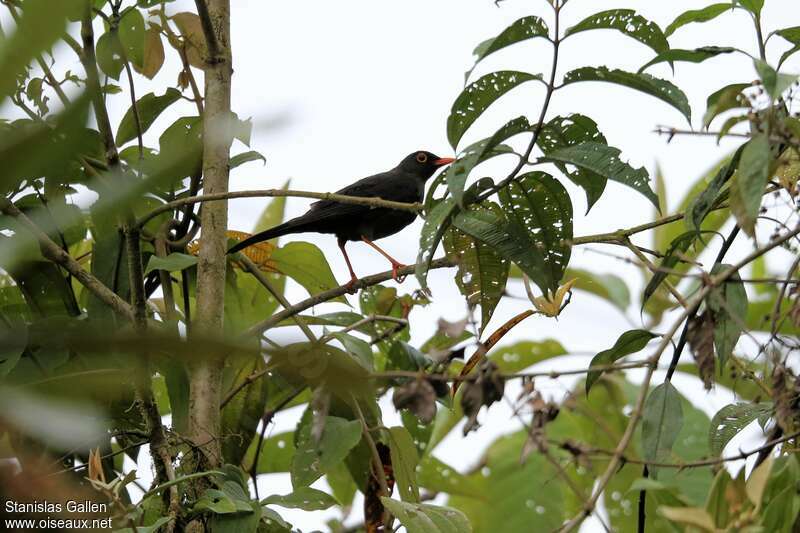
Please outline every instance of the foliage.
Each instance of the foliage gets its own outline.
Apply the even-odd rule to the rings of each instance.
[[[630,9],[611,9],[572,21],[564,0],[550,0],[475,48],[475,65],[534,38],[552,45],[553,59],[546,74],[503,69],[474,78],[472,67],[442,129],[459,156],[427,189],[415,272],[421,291],[401,291],[386,273],[362,279],[358,298],[349,298],[321,250],[309,242],[265,242],[233,256],[222,256],[225,241],[249,236],[223,227],[215,241],[199,210],[231,195],[210,196],[209,174],[267,158],[250,147],[251,123],[224,106],[214,115],[197,80],[225,63],[225,42],[217,42],[209,12],[219,0],[198,0],[199,12],[179,12],[171,0],[3,0],[15,24],[0,43],[0,151],[4,164],[0,189],[0,450],[21,468],[0,470],[3,500],[82,500],[107,503],[115,530],[295,532],[279,510],[326,511],[331,530],[404,528],[411,533],[576,530],[588,515],[615,531],[795,531],[800,523],[798,379],[786,361],[799,349],[800,299],[797,258],[800,128],[796,108],[797,77],[783,66],[800,48],[800,28],[763,28],[761,12],[781,3],[735,0],[678,13],[665,28]],[[710,169],[670,211],[665,177],[630,165],[620,149],[611,145],[589,114],[552,115],[549,105],[568,84],[602,82],[643,93],[677,110],[676,120],[696,121],[700,130],[665,129],[670,136],[704,134],[741,140],[726,160],[697,162]],[[636,325],[613,334],[614,346],[594,345],[582,368],[563,369],[560,358],[575,349],[527,330],[522,340],[502,346],[502,338],[525,321],[548,321],[585,304],[589,293]],[[650,222],[625,219],[628,229],[578,236],[570,181],[586,196],[587,208],[614,201],[607,181],[623,184],[656,213]],[[559,77],[559,46],[567,39],[590,47],[594,30],[611,30],[639,43],[643,65],[636,73],[611,66],[579,66]],[[705,109],[695,109],[676,83],[647,73],[658,66],[714,61],[723,55],[745,60],[739,83],[708,87]],[[428,270],[447,266],[471,313],[461,322],[440,321],[435,335],[419,343],[417,310],[435,297],[425,291]],[[712,25],[728,15],[751,21],[758,57],[750,58],[748,37],[736,36],[736,47],[704,43],[694,49],[672,49],[669,39],[688,24]],[[570,266],[575,246],[616,245],[645,275],[643,290],[620,275]],[[498,414],[513,417],[519,428],[492,441],[475,467],[464,466],[447,451],[448,439],[467,438]],[[706,386],[733,390],[737,399],[710,418],[672,382],[676,371]],[[543,85],[546,97],[502,118],[495,103],[527,81]],[[256,233],[283,221],[287,181],[252,228]],[[149,453],[155,476],[143,495],[132,487],[149,477],[129,468],[122,457],[135,461]],[[737,451],[728,445],[755,421],[763,434],[759,446]],[[214,310],[203,306],[204,276],[214,269],[222,294]],[[293,406],[303,413],[293,430],[270,435],[270,424]],[[506,173],[486,177],[475,169],[499,155],[513,155]],[[526,290],[525,309],[499,325],[514,291]],[[277,472],[291,480],[292,491],[257,492]],[[287,277],[303,287],[309,298],[289,303],[283,294]],[[277,343],[276,328],[296,328],[305,339],[286,345]],[[490,137],[472,140],[476,120],[500,125]],[[539,383],[575,375],[558,396]],[[106,111],[111,99],[128,109],[115,125]],[[88,208],[74,202],[80,188],[98,196]],[[225,323],[217,332],[197,317],[211,313]],[[221,371],[198,380],[198,369],[211,360]],[[356,492],[363,493],[364,509],[350,515]],[[213,427],[197,427],[210,408]]]

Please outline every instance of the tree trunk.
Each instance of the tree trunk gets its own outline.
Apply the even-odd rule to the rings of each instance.
[[[209,53],[206,60],[205,75],[204,143],[203,158],[203,188],[205,194],[225,193],[228,189],[229,167],[229,151],[231,143],[231,116],[230,103],[232,70],[230,46],[230,0],[197,0],[199,14],[203,19]],[[197,280],[197,308],[192,331],[202,332],[204,336],[222,334],[226,263],[227,202],[214,202],[203,206],[201,214],[201,230]],[[217,467],[222,462],[220,440],[220,414],[221,380],[225,354],[203,353],[189,365],[190,392],[189,415],[189,438],[195,446],[194,469],[201,470]],[[200,484],[195,486],[195,494],[205,489],[205,481],[201,478]]]

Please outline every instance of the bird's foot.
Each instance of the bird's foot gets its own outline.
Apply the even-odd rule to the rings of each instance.
[[[352,295],[352,294],[356,294],[357,290],[356,284],[358,280],[354,275],[344,286],[347,293]]]
[[[392,279],[401,284],[405,281],[407,275],[399,275],[399,270],[406,267],[407,265],[397,262],[392,262]]]

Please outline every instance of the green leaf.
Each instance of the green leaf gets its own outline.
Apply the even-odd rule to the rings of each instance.
[[[600,366],[612,364],[624,356],[640,351],[648,344],[650,340],[659,336],[646,330],[637,329],[624,332],[617,340],[611,348],[600,352],[594,356],[589,366]],[[595,370],[588,372],[585,383],[585,388],[587,397],[592,386],[601,376],[605,372],[602,370]]]
[[[451,146],[455,149],[465,132],[486,109],[501,96],[522,83],[534,80],[541,80],[541,75],[535,75],[528,73],[516,71],[498,71],[484,76],[467,86],[457,98],[454,103],[447,121],[447,135]]]
[[[557,341],[550,339],[536,342],[532,341],[522,341],[512,345],[492,350],[489,360],[496,364],[501,372],[508,373],[514,373],[522,371],[537,363],[567,354],[565,348]]]
[[[115,533],[154,533],[158,531],[161,527],[169,522],[174,519],[171,517],[160,517],[154,522],[148,526],[136,526],[135,531],[131,528],[122,528],[114,531]]]
[[[676,86],[670,82],[645,74],[632,73],[620,70],[610,70],[606,67],[582,67],[566,74],[563,81],[563,85],[579,82],[594,81],[613,83],[631,88],[648,94],[669,104],[681,112],[688,122],[691,122],[691,109],[686,95]]]
[[[242,462],[255,435],[259,423],[265,411],[269,389],[268,377],[262,375],[261,379],[247,382],[251,376],[266,372],[266,363],[262,357],[255,357],[251,354],[229,354],[226,360],[226,365],[223,376],[226,391],[239,390],[222,409],[221,416],[222,449],[223,457],[226,462],[238,465]]]
[[[398,426],[389,428],[390,448],[392,469],[395,477],[399,494],[403,501],[410,502],[419,502],[419,488],[417,484],[417,475],[416,471],[419,460],[418,452],[413,439],[406,428]]]
[[[736,344],[746,324],[748,304],[747,293],[738,272],[732,275],[722,286],[714,288],[709,294],[707,301],[707,305],[714,315],[715,326],[714,331],[714,343],[720,368],[724,368],[724,364],[731,355]],[[732,265],[718,264],[712,268],[711,274],[715,275],[729,269]]]
[[[681,62],[700,63],[722,54],[727,54],[739,51],[735,48],[729,47],[707,46],[691,50],[679,49],[671,49],[660,53],[654,58],[640,68],[637,73],[642,73],[648,68],[653,65],[664,62],[668,62],[671,64],[674,62]]]
[[[163,65],[165,57],[163,44],[159,30],[155,27],[151,27],[145,32],[144,43],[144,54],[143,63],[141,67],[134,65],[135,69],[149,79],[153,79],[160,70]]]
[[[111,31],[108,31],[97,39],[95,52],[98,66],[103,73],[115,80],[119,80],[122,71],[124,67],[123,52],[118,40]]]
[[[540,283],[547,283],[544,290],[551,289],[555,291],[554,282],[549,279],[550,268],[546,265],[539,250],[529,248],[530,238],[526,229],[518,224],[513,220],[508,220],[494,209],[479,208],[474,206],[467,211],[461,212],[453,218],[453,224],[460,230],[476,238],[495,249],[500,255],[513,262],[532,279]]]
[[[159,138],[159,159],[164,161],[161,165],[164,173],[174,180],[197,174],[202,170],[202,141],[203,123],[200,116],[187,116],[179,118],[164,131]]]
[[[784,489],[769,502],[764,509],[762,522],[765,531],[769,531],[779,533],[789,533],[792,529],[800,508],[797,498],[796,490],[794,486],[789,486]]]
[[[179,91],[173,88],[168,88],[162,96],[157,96],[153,93],[149,93],[145,95],[136,102],[136,109],[139,114],[141,133],[144,134],[158,117],[164,111],[172,104],[180,99],[181,95]],[[125,114],[120,123],[116,136],[116,145],[121,146],[137,137],[137,130],[134,109],[132,106]]]
[[[49,49],[61,37],[67,25],[67,17],[81,8],[82,3],[77,0],[67,0],[56,2],[49,0],[27,0],[23,3],[20,19],[13,34],[0,41],[0,103],[14,91],[18,78],[25,73],[27,67],[34,59],[38,55]]]
[[[734,0],[734,3],[740,5],[752,13],[759,16],[764,5],[764,0]]]
[[[128,9],[119,21],[118,34],[120,40],[126,52],[127,58],[137,67],[142,68],[144,64],[145,44],[145,25],[142,13],[136,9]]]
[[[464,514],[455,509],[427,504],[422,504],[402,502],[385,497],[381,497],[381,501],[386,509],[395,516],[406,529],[408,533],[468,533],[472,531],[472,527]]]
[[[321,292],[337,287],[338,283],[335,279],[325,256],[320,249],[311,243],[303,242],[291,242],[279,248],[274,249],[270,258],[278,271],[292,278],[305,288],[312,296]],[[346,301],[340,297],[336,301]]]
[[[511,149],[501,143],[513,136],[523,132],[531,131],[532,127],[526,117],[522,116],[511,120],[499,129],[490,137],[474,143],[463,150],[456,161],[446,170],[446,181],[449,191],[460,207],[464,207],[464,188],[468,177],[475,166],[491,158],[512,152]]]
[[[778,98],[798,80],[798,76],[780,73],[775,70],[767,63],[759,59],[754,59],[754,66],[761,80],[765,90],[772,100],[776,100]]]
[[[420,236],[419,250],[415,270],[415,275],[420,285],[423,289],[427,289],[427,274],[434,255],[435,251],[445,232],[450,225],[450,220],[457,208],[455,200],[451,198],[447,198],[437,203],[430,211],[425,218]]]
[[[284,220],[285,212],[286,197],[274,197],[264,209],[253,228],[252,233],[257,233],[263,231],[279,224]],[[280,190],[287,190],[289,186],[290,180],[287,180],[280,188]],[[275,244],[277,239],[269,240],[270,243]]]
[[[462,474],[432,455],[426,455],[421,461],[417,470],[417,477],[420,485],[432,492],[465,496],[475,498],[483,498],[483,493],[479,485],[471,478]]]
[[[475,57],[475,64],[465,75],[465,79],[469,77],[475,66],[479,62],[489,55],[512,44],[522,41],[538,37],[548,37],[548,29],[546,24],[540,17],[534,16],[527,16],[517,20],[501,32],[497,37],[486,40],[479,44],[475,49],[473,53]]]
[[[680,395],[671,382],[666,381],[651,391],[645,403],[642,418],[642,443],[643,457],[649,461],[655,461],[662,458],[664,454],[670,452],[683,426],[683,412]]]
[[[713,416],[710,424],[708,437],[709,449],[714,457],[719,457],[730,440],[752,422],[761,416],[770,414],[774,408],[771,403],[762,402],[760,403],[738,403],[726,405]]]
[[[762,201],[763,193],[768,181],[771,161],[770,144],[766,134],[759,134],[746,143],[743,149],[737,172],[732,176],[731,191],[731,210],[742,229],[750,236],[754,236],[755,224]]]
[[[291,471],[292,484],[295,489],[308,486],[328,471],[343,461],[348,454],[361,440],[362,432],[361,424],[358,420],[349,421],[341,418],[329,416],[325,417],[323,433],[319,442],[315,443],[311,435],[311,429],[310,420],[300,422],[296,434],[297,444]]]
[[[285,495],[272,495],[265,498],[260,502],[262,506],[272,504],[287,508],[301,509],[307,511],[315,511],[327,509],[339,503],[330,495],[322,491],[309,487],[298,487],[292,493]]]
[[[724,468],[721,468],[715,477],[707,498],[705,508],[717,528],[724,528],[728,521],[730,510],[730,505],[725,497],[728,486],[732,481],[730,473]],[[711,427],[713,431],[715,425],[712,419]],[[713,454],[713,444],[711,447]]]
[[[669,50],[669,45],[662,31],[658,25],[637,14],[631,9],[614,9],[593,14],[566,30],[564,37],[584,31],[598,29],[614,29],[644,44],[652,49],[658,54]]]
[[[534,171],[519,176],[498,193],[505,211],[507,219],[526,230],[526,242],[520,244],[532,253],[540,257],[544,264],[543,276],[530,277],[546,295],[547,291],[556,291],[570,258],[571,248],[569,243],[573,236],[573,215],[571,201],[565,188],[551,176],[543,172]]]
[[[484,330],[490,319],[505,290],[510,264],[507,259],[500,255],[490,246],[455,227],[450,227],[444,237],[444,245],[447,255],[456,261],[458,269],[455,276],[456,284],[470,306],[481,305],[481,331]]]
[[[195,502],[192,511],[196,512],[205,511],[209,511],[215,514],[227,514],[252,511],[251,507],[240,500],[232,498],[227,494],[220,490],[211,488],[204,492],[201,498]]]
[[[564,274],[564,279],[571,279],[576,278],[579,280],[573,288],[593,294],[606,300],[623,312],[630,306],[630,293],[626,283],[622,278],[614,274],[600,274],[581,269],[571,268],[567,268]]]
[[[688,10],[679,15],[665,30],[665,35],[668,36],[675,32],[678,28],[691,23],[700,23],[710,21],[725,12],[733,10],[733,7],[729,1],[728,3],[721,3],[713,4],[698,10]]]
[[[543,125],[537,140],[537,144],[545,155],[549,154],[558,149],[581,144],[587,142],[593,142],[601,144],[607,144],[606,138],[599,130],[594,120],[581,114],[571,114],[565,117],[559,115]],[[569,168],[563,163],[555,163],[559,170],[577,185],[584,189],[587,197],[587,213],[604,192],[607,180],[602,176],[587,169],[579,167]]]
[[[720,114],[730,109],[741,108],[745,107],[746,100],[740,100],[741,92],[752,85],[745,83],[736,83],[724,87],[714,92],[707,98],[706,111],[703,117],[703,125],[707,130],[713,119]]]
[[[261,160],[266,165],[266,158],[262,154],[257,151],[252,150],[250,151],[244,152],[236,155],[230,158],[230,169],[233,169],[245,163],[253,161]]]
[[[723,187],[731,177],[737,168],[744,146],[738,148],[729,161],[722,163],[714,176],[707,185],[688,205],[685,211],[686,216],[684,220],[686,229],[697,231],[704,227],[703,223],[716,205]],[[709,229],[715,231],[719,229],[719,227],[708,228]],[[699,184],[702,184],[704,180],[700,180]]]
[[[617,148],[594,142],[587,142],[577,145],[558,149],[546,155],[542,160],[550,162],[557,162],[574,165],[599,175],[607,179],[621,183],[630,187],[643,195],[657,207],[659,206],[658,198],[650,186],[648,173],[644,167],[635,170],[627,163],[622,162],[619,157],[621,153]]]
[[[678,264],[681,255],[686,252],[689,248],[697,239],[699,235],[699,231],[688,231],[673,239],[660,264],[657,270],[646,286],[643,294],[642,303],[642,309],[647,302],[666,278],[674,266]]]
[[[145,270],[145,275],[156,270],[163,270],[171,272],[183,270],[197,264],[198,258],[194,256],[181,253],[174,252],[163,258],[153,255],[151,256]]]
[[[285,472],[290,472],[291,468],[292,460],[296,453],[293,436],[294,432],[289,431],[272,435],[264,439],[258,459],[258,463],[256,469],[257,474]],[[252,441],[242,461],[242,465],[244,469],[249,470],[255,458],[256,447],[258,446],[259,437],[257,435]]]

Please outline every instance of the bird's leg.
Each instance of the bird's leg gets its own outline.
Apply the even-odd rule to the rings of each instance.
[[[401,263],[396,260],[370,240],[363,236],[362,235],[362,240],[376,250],[387,259],[391,262],[392,268],[392,278],[399,283],[401,283],[405,280],[405,276],[398,276],[398,270],[407,266]]]
[[[355,293],[354,285],[358,279],[353,269],[347,253],[345,248],[346,240],[342,238],[338,239],[338,244],[346,262],[351,278],[349,282],[346,284],[347,292],[351,294]]]

